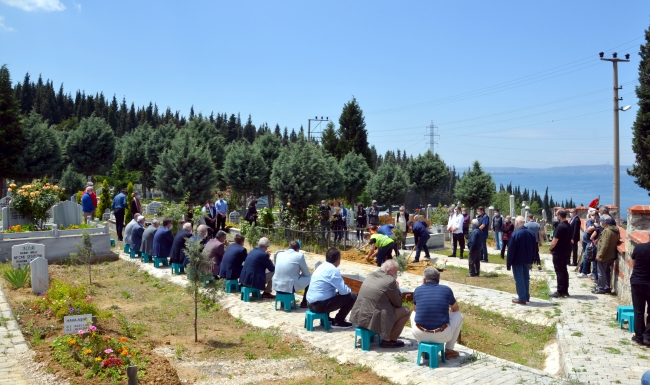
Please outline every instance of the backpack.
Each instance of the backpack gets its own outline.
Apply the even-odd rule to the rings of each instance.
[[[595,261],[596,257],[595,249],[592,243],[590,242],[587,248],[586,252],[586,256],[587,260],[591,262]]]

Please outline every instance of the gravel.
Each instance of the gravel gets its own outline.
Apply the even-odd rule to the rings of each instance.
[[[69,382],[60,379],[57,375],[48,373],[44,369],[45,364],[34,361],[33,357],[35,354],[32,350],[27,351],[14,354],[13,357],[22,363],[23,372],[22,373],[23,378],[31,385],[69,385]]]

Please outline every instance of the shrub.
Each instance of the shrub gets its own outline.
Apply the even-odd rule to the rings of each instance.
[[[125,221],[126,223],[130,222],[133,218],[133,214],[130,209],[130,205],[132,200],[133,200],[133,193],[134,189],[133,184],[132,182],[129,182],[127,186],[126,208],[125,209]]]
[[[97,212],[96,216],[101,219],[102,219],[104,213],[106,209],[111,209],[111,203],[110,191],[107,180],[105,178],[102,183],[100,196],[97,208]]]
[[[53,279],[50,284],[50,289],[42,294],[34,302],[32,308],[34,311],[41,312],[48,317],[54,316],[56,319],[63,320],[64,316],[80,314],[92,314],[99,317],[100,313],[98,307],[92,303],[92,298],[84,286],[73,286],[58,280]]]
[[[274,221],[275,223],[275,218],[272,212],[271,208],[267,207],[266,208],[262,208],[259,212],[259,218],[258,216],[259,223],[261,227],[269,228],[273,227]]]
[[[84,194],[84,191],[78,191],[76,194],[76,202],[79,204],[81,204],[82,198]]]
[[[36,180],[31,183],[33,184],[24,185],[19,188],[14,184],[10,184],[8,191],[12,192],[17,189],[13,195],[11,202],[11,207],[16,210],[31,221],[35,225],[40,228],[46,222],[49,217],[49,209],[59,201],[58,195],[60,191],[58,186]]]
[[[10,268],[3,271],[3,278],[16,289],[21,288],[25,285],[30,277],[30,269],[29,265],[17,269]]]

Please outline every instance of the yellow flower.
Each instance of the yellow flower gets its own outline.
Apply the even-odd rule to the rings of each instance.
[[[37,190],[34,194],[37,196],[41,195],[40,194],[39,190],[38,192]]]
[[[72,345],[73,345],[77,342],[75,341],[77,340],[71,339],[67,341]]]
[[[30,200],[30,203],[33,203],[34,201],[35,200]]]
[[[32,192],[28,194],[31,196],[29,197],[33,197],[36,195],[34,194],[36,193]]]
[[[57,190],[58,188],[58,186],[54,186],[54,189]],[[60,189],[63,191],[65,191],[65,188]]]
[[[92,350],[88,349],[87,348],[84,352],[84,354],[88,354],[92,353]]]
[[[54,187],[53,185],[53,189],[55,190],[58,190],[59,187],[55,185]],[[64,191],[65,189],[66,188],[61,189]]]
[[[97,358],[96,356],[95,361],[100,362],[98,361],[102,361],[102,358],[98,357]]]
[[[12,183],[11,182],[10,187],[14,188],[18,186],[14,183]]]
[[[7,190],[8,192],[12,192],[13,191],[12,188],[8,188]]]

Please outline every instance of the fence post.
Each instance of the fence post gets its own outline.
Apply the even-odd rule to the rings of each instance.
[[[57,238],[59,237],[59,231],[58,226],[57,224],[53,224],[52,227],[52,237]]]
[[[138,367],[136,366],[128,366],[126,372],[127,372],[128,380],[128,385],[136,385],[138,384],[137,375]]]

